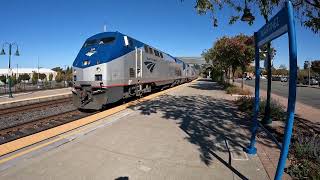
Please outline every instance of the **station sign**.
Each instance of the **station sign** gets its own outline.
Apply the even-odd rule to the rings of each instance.
[[[282,35],[288,31],[288,15],[287,8],[284,8],[278,12],[274,17],[270,19],[270,21],[266,24],[258,31],[256,36],[258,40],[258,47],[260,47],[265,44],[273,40]]]

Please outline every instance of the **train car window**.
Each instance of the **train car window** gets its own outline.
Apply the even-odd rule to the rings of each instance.
[[[154,50],[155,56],[159,57],[159,52],[156,50]]]
[[[102,81],[102,74],[95,74],[95,81]]]
[[[115,37],[108,37],[104,38],[100,39],[99,45],[100,44],[110,44],[114,42],[115,41]]]
[[[150,46],[149,48],[149,53],[152,54],[153,54],[153,50]]]
[[[163,58],[163,55],[161,51],[160,53],[160,57]]]
[[[96,39],[92,40],[87,40],[84,45],[84,47],[86,47],[98,44],[98,40]]]
[[[144,45],[144,49],[146,53],[148,53],[148,49],[149,51],[148,46]]]

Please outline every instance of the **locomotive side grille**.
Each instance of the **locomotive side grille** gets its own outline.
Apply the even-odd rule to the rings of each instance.
[[[135,77],[135,73],[134,68],[130,68],[129,71],[130,77]]]

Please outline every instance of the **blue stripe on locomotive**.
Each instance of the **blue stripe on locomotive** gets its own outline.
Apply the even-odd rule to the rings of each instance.
[[[84,68],[96,65],[109,62],[130,52],[135,50],[135,47],[139,48],[145,45],[141,42],[129,37],[132,41],[133,44],[129,47],[124,46],[124,40],[123,36],[125,36],[125,35],[119,32],[103,32],[105,33],[100,33],[93,36],[87,39],[86,41],[91,40],[97,40],[108,37],[115,37],[115,41],[113,43],[109,44],[101,45],[102,44],[97,44],[87,47],[82,47],[75,60],[73,63],[73,67]],[[95,48],[96,53],[90,56],[85,55],[93,48]],[[86,65],[82,61],[87,60],[91,63]]]

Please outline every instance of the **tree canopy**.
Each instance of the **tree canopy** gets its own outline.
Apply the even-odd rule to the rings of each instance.
[[[244,73],[247,67],[254,59],[254,44],[253,37],[241,34],[233,37],[224,36],[217,40],[212,48],[205,50],[202,55],[208,63],[211,61],[214,68],[218,71],[224,70],[227,74],[231,66],[233,75],[237,68],[241,68],[242,72]]]
[[[320,76],[320,60],[314,60],[316,61],[312,61],[311,65],[311,69],[316,73],[318,73]]]
[[[258,12],[252,11],[253,15],[254,16],[261,15],[267,21],[275,11],[283,7],[286,0],[246,0],[242,1],[230,0],[196,0],[195,8],[199,14],[205,14],[208,12],[210,12],[212,16],[213,26],[218,26],[217,12],[224,8],[228,8],[233,10],[229,18],[229,24],[233,24],[241,18],[243,11],[246,7],[251,8],[251,10],[255,10],[258,9]],[[296,18],[300,21],[301,25],[302,25],[311,30],[315,33],[318,33],[320,28],[320,0],[292,0],[294,7],[296,11]],[[254,23],[254,20],[248,23],[251,25]]]

